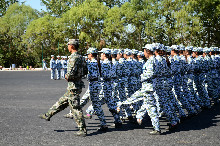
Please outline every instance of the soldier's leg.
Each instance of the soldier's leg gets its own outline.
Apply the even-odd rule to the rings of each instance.
[[[127,99],[126,96],[125,86],[125,82],[121,81],[120,83],[119,81],[119,86],[118,90],[119,92],[119,96],[120,102],[122,102],[126,100]],[[128,117],[132,116],[132,114],[128,104],[124,105],[120,108],[123,108],[125,111],[126,117]]]
[[[81,89],[77,89],[75,90],[71,90],[69,93],[68,102],[71,108],[73,116],[78,126],[79,130],[84,132],[86,135],[87,130],[86,132],[86,126],[85,121],[84,119],[82,110],[80,106],[80,98],[79,94],[83,91]]]
[[[93,110],[88,111],[87,112],[87,113],[90,112],[90,113],[88,114],[93,114],[94,112],[95,111],[99,119],[102,126],[106,125],[106,121],[104,116],[104,112],[101,106],[101,102],[99,96],[100,88],[99,86],[101,85],[97,84],[94,83],[93,86],[90,86],[90,97],[92,102],[92,106],[91,106]],[[93,111],[91,112],[90,111]]]
[[[55,73],[55,69],[51,69],[51,79],[54,79]]]
[[[121,123],[120,117],[118,113],[117,112],[117,106],[112,97],[110,96],[112,96],[112,92],[111,85],[109,82],[104,82],[103,90],[104,94],[105,101],[109,109],[109,110],[113,116],[115,120],[115,123]]]
[[[57,113],[63,110],[67,107],[68,107],[68,98],[70,94],[70,93],[68,90],[54,105],[50,108],[46,114],[46,116],[50,117],[50,118]]]
[[[204,75],[202,72],[199,76],[200,87],[202,94],[201,92],[202,96],[202,100],[204,104],[204,105],[206,108],[210,108],[211,107],[211,103],[207,92],[205,88],[204,82],[205,78],[204,80]]]
[[[187,78],[185,76],[183,79],[182,90],[183,88],[183,94],[189,102],[189,104],[191,104],[194,108],[194,109],[198,114],[200,111],[200,106],[199,106],[194,98],[194,97],[189,90],[188,86],[187,85],[187,80],[186,82]]]
[[[146,93],[144,96],[144,100],[142,105],[140,109],[137,112],[136,118],[139,119],[143,119],[143,118],[146,113],[147,112],[151,119],[151,120],[154,130],[159,131],[160,131],[159,115],[157,111],[156,101],[154,97],[153,98],[153,93],[149,92],[151,93]]]

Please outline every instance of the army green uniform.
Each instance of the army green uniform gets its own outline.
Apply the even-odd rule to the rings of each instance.
[[[82,80],[83,72],[85,72],[86,66],[85,60],[83,60],[82,56],[75,52],[76,53],[72,53],[69,59],[68,66],[67,64],[67,69],[66,78],[68,82],[67,92],[53,105],[45,115],[50,118],[57,113],[63,110],[69,106],[70,106],[74,118],[77,124],[80,131],[84,131],[86,134],[86,128],[85,121],[83,115],[82,109],[80,107],[80,97],[79,95],[82,91],[83,86],[84,88],[84,84]]]

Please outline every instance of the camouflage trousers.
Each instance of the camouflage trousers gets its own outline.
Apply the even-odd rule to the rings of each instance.
[[[137,112],[136,117],[138,119],[143,119],[147,112],[150,117],[152,122],[152,124],[155,130],[159,131],[160,130],[159,117],[158,111],[157,109],[156,100],[153,95],[153,92],[149,92],[143,87],[137,91],[129,98],[128,98],[124,101],[121,104],[121,106],[133,104],[142,100],[143,100],[143,103],[141,107]]]
[[[199,73],[201,74],[196,74],[194,75],[194,79],[196,87],[196,92],[198,92],[199,96],[200,97],[202,102],[201,106],[206,107],[210,107],[211,105],[209,97],[207,92],[205,88],[204,79],[205,81],[204,74],[205,73]]]
[[[179,118],[178,118],[176,113],[173,108],[170,101],[169,102],[168,94],[167,96],[166,92],[163,91],[163,88],[157,88],[156,86],[155,91],[153,94],[156,100],[156,102],[157,108],[160,108],[160,110],[157,109],[158,111],[159,114],[162,110],[164,112],[166,117],[169,122],[173,125],[177,124],[177,123],[179,120]]]
[[[123,78],[119,80],[118,85],[119,100],[117,103],[118,104],[120,102],[122,102],[126,100],[127,99],[126,94],[126,79],[123,79]],[[125,110],[125,114],[127,118],[128,117],[132,116],[131,109],[130,111],[129,105],[124,105],[120,108]],[[121,109],[119,115],[122,116],[123,116],[122,111]]]
[[[202,102],[202,101],[199,97],[195,90],[195,86],[196,88],[194,80],[194,75],[191,73],[187,74],[186,73],[187,82],[187,86],[192,95],[194,95],[194,98],[196,102],[197,102],[200,107]]]
[[[86,112],[90,114],[94,114],[95,111],[97,115],[100,119],[101,123],[102,124],[104,125],[105,124],[105,120],[101,120],[104,118],[104,113],[102,114],[103,109],[102,111],[101,105],[105,104],[106,103],[110,111],[114,118],[116,123],[121,122],[120,119],[119,114],[117,112],[117,106],[112,97],[112,86],[110,81],[106,81],[108,82],[103,82],[101,85],[102,89],[101,90],[97,95],[98,95],[97,98],[94,99],[95,105],[96,106],[95,109],[93,104],[92,97],[90,97],[92,102],[92,106],[91,104],[87,109]],[[99,108],[96,107],[98,106]],[[100,114],[100,117],[99,116]]]
[[[188,99],[189,102],[193,107],[196,112],[198,112],[200,109],[199,103],[197,103],[194,97],[190,91],[188,85],[187,84],[188,80],[187,75],[183,75],[182,78],[181,82],[182,80],[182,92],[181,92],[183,96],[187,99]]]
[[[75,90],[67,91],[54,105],[50,108],[46,114],[49,117],[51,117],[57,113],[63,110],[69,106],[70,106],[73,116],[77,124],[79,129],[85,131],[86,133],[86,126],[85,121],[83,115],[82,109],[80,107],[80,99],[79,94],[83,91],[80,89]]]
[[[219,84],[219,75],[216,69],[211,70],[210,72],[208,72],[206,77],[207,79],[207,89],[209,97],[213,99],[211,100],[217,101],[217,100],[219,97],[219,90],[218,92]]]
[[[151,119],[152,125],[155,130],[160,131],[159,115],[157,111],[156,100],[153,95],[153,92],[145,92],[143,96],[143,103],[141,107],[137,112],[136,118],[139,119],[143,119],[143,118],[146,113],[147,112]],[[138,90],[137,92],[139,92]]]
[[[189,102],[187,98],[184,96],[183,96],[181,88],[182,86],[182,78],[180,74],[176,75],[173,76],[173,81],[174,85],[173,83],[174,90],[178,100],[179,100],[182,105],[182,107],[186,109],[187,110],[189,114],[194,114],[195,112],[192,106]]]
[[[164,86],[164,91],[167,91],[168,97],[171,104],[171,108],[172,107],[175,109],[173,110],[179,113],[179,117],[185,117],[186,115],[183,109],[178,101],[174,95],[172,88],[173,88],[173,82],[171,77],[169,77],[165,79],[165,83],[166,82]]]

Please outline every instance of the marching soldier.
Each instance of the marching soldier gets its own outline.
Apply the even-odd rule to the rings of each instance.
[[[76,134],[78,136],[86,136],[87,132],[82,110],[80,106],[80,99],[79,95],[82,91],[82,87],[84,87],[84,83],[82,82],[83,70],[86,70],[86,64],[81,55],[79,55],[77,51],[79,47],[79,43],[78,40],[72,39],[70,39],[68,43],[68,49],[71,54],[67,67],[67,74],[65,75],[65,79],[66,79],[68,83],[67,92],[49,109],[47,113],[38,116],[41,118],[47,120],[45,121],[49,121],[52,116],[70,106],[75,120],[78,126],[79,130]]]
[[[51,79],[55,80],[55,74],[56,66],[56,62],[54,58],[54,55],[51,55],[50,65],[51,71]]]

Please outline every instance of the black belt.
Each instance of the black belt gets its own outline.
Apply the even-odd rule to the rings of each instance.
[[[111,79],[103,79],[103,81],[111,81]]]
[[[98,78],[96,78],[88,80],[91,82],[94,81],[98,81]]]

